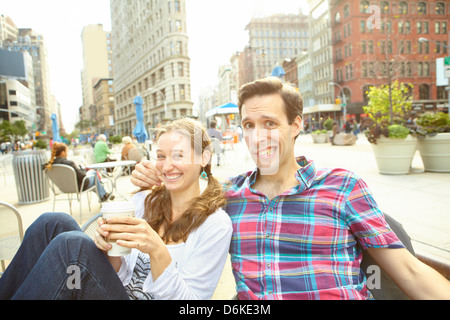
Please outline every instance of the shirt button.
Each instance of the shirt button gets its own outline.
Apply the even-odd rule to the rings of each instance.
[[[265,235],[266,238],[269,238],[270,237],[270,233],[268,231]]]
[[[269,268],[271,267],[271,264],[269,263],[266,264],[268,269]]]

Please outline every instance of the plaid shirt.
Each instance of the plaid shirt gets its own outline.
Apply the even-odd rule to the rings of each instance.
[[[351,172],[341,169],[330,169],[316,170],[314,164],[302,156],[296,159],[301,168],[295,173],[299,184],[271,200],[261,193],[251,188],[257,176],[256,170],[230,179],[225,186],[227,201],[226,212],[230,215],[234,229],[230,248],[231,260],[239,299],[368,299],[372,297],[366,286],[366,278],[360,267],[362,256],[362,248],[375,247],[404,248],[402,244],[386,223],[366,184]]]

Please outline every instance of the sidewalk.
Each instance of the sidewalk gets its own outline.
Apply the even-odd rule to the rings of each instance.
[[[432,173],[424,172],[420,156],[417,152],[413,161],[411,174],[392,176],[379,174],[371,146],[362,134],[354,146],[332,146],[328,144],[313,144],[310,135],[300,135],[296,143],[296,155],[304,155],[315,161],[317,167],[341,167],[351,170],[361,177],[368,185],[381,209],[399,221],[411,237],[415,251],[422,251],[450,263],[450,173]],[[18,204],[18,200],[14,177],[11,173],[6,176],[6,183],[0,175],[0,198],[16,207],[22,215],[24,231],[41,213],[52,211],[53,197],[51,191],[49,200],[40,203],[24,205]],[[240,143],[226,149],[224,163],[218,168],[214,158],[212,171],[215,176],[222,180],[249,170],[253,170],[254,165],[244,143]],[[230,261],[228,260],[213,299],[230,299],[235,294],[234,279],[232,275]],[[6,210],[0,208],[0,237],[8,235],[17,230],[17,224],[14,217],[6,217]],[[86,195],[82,197],[82,207],[83,211],[81,224],[100,211],[100,205],[96,196],[92,193],[91,202],[92,213],[89,213]],[[137,189],[130,182],[129,175],[118,178],[117,187],[119,192],[124,195],[128,195]],[[68,201],[57,201],[55,211],[69,212]],[[72,201],[72,208],[73,216],[78,222],[79,218],[79,203]],[[116,195],[115,201],[123,200]]]

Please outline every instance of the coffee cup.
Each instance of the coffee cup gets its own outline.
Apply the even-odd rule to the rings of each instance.
[[[134,217],[135,210],[135,206],[133,202],[127,201],[116,201],[112,202],[105,202],[102,206],[101,211],[102,215],[105,220],[109,218],[115,217],[126,216]],[[112,246],[108,251],[108,256],[123,256],[131,253],[131,248],[123,247],[119,245],[113,240],[106,239]]]

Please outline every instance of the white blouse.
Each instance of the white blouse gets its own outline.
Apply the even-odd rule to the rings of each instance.
[[[172,259],[171,263],[158,278],[154,283],[150,270],[151,265],[149,256],[135,249],[129,255],[122,257],[122,264],[118,274],[131,299],[160,299],[164,300],[201,299],[211,299],[222,273],[228,253],[232,232],[232,224],[228,215],[223,209],[219,209],[206,219],[202,225],[189,234],[186,242],[167,246]],[[144,202],[148,192],[139,192],[133,196],[131,200],[136,206],[135,216],[142,219],[144,212]]]

